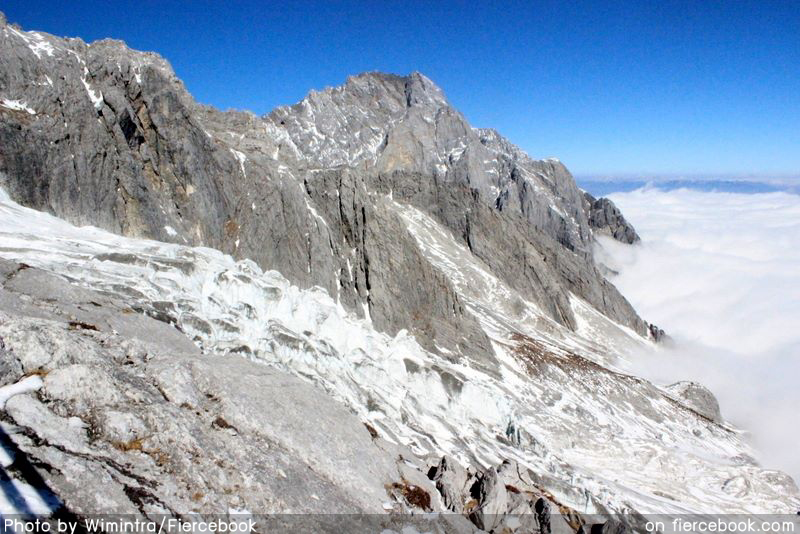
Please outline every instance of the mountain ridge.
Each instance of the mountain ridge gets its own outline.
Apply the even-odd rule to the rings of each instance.
[[[102,40],[86,45],[39,34],[24,39],[13,32],[4,32],[6,46],[15,45],[26,81],[43,75],[35,70],[53,54],[74,62],[60,75],[68,93],[84,103],[59,107],[66,124],[83,121],[90,102],[101,119],[82,128],[80,136],[92,137],[92,147],[69,140],[78,133],[65,126],[60,138],[34,131],[22,141],[18,132],[5,132],[4,145],[23,144],[24,163],[3,162],[4,184],[13,198],[81,224],[89,223],[124,234],[211,246],[280,270],[302,286],[317,284],[341,295],[343,305],[358,312],[366,306],[380,327],[390,332],[409,326],[430,338],[436,330],[452,339],[455,326],[445,309],[459,308],[452,291],[426,290],[436,298],[431,307],[442,310],[431,325],[421,324],[391,302],[393,281],[409,278],[408,289],[429,285],[411,275],[422,264],[401,265],[402,271],[373,273],[383,291],[368,295],[364,236],[352,235],[355,213],[371,204],[369,193],[393,193],[398,200],[414,202],[440,219],[527,297],[541,301],[555,320],[575,327],[563,281],[573,285],[570,289],[643,334],[648,330],[632,308],[592,266],[589,229],[580,194],[566,168],[552,161],[520,161],[524,154],[504,139],[471,128],[460,113],[450,107],[442,91],[420,73],[403,76],[369,73],[350,77],[342,87],[313,91],[295,106],[280,107],[263,118],[240,112],[221,112],[195,103],[164,59],[154,54],[130,52],[121,42]],[[25,79],[3,84],[13,92],[37,92],[30,104],[47,97],[49,85],[25,86]],[[504,162],[488,167],[485,161],[496,156],[483,147],[477,131],[492,149],[513,149]],[[264,204],[286,206],[278,212],[252,215],[262,203],[254,197],[257,189],[265,189]],[[324,198],[334,193],[355,199],[345,210]],[[501,247],[492,232],[498,221],[512,241]],[[59,168],[25,169],[33,161],[48,163],[59,158]],[[346,232],[329,232],[321,222],[333,219]],[[75,182],[60,183],[53,173],[73,173]],[[365,172],[354,172],[348,162],[366,162]],[[37,43],[45,43],[53,50],[35,55]],[[96,144],[103,146],[104,161],[96,161]],[[71,148],[52,151],[66,137]],[[406,241],[404,255],[413,257],[412,242]],[[37,60],[23,60],[25,45]],[[348,263],[356,268],[354,277],[344,275]],[[287,231],[276,230],[271,223],[280,219]],[[555,258],[547,266],[542,249]],[[542,200],[534,190],[551,191]],[[531,248],[521,257],[508,249],[521,250]],[[342,122],[342,108],[353,109]],[[567,194],[570,206],[558,200]],[[526,229],[517,218],[529,221]],[[357,253],[340,250],[340,244]]]

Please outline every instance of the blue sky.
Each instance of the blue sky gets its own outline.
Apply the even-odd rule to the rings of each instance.
[[[436,81],[474,126],[495,127],[535,157],[558,156],[577,175],[719,174],[779,176],[800,175],[800,3],[793,1],[714,1],[457,3],[401,2],[270,3],[251,1],[74,1],[57,9],[52,1],[4,0],[0,6],[9,19],[27,28],[92,40],[109,36],[124,40],[133,48],[156,51],[166,57],[198,100],[224,109],[239,108],[264,113],[279,105],[295,103],[310,89],[341,84],[348,75],[370,69],[404,74],[417,69]]]

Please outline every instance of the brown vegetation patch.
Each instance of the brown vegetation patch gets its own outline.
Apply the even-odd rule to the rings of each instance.
[[[124,452],[135,451],[143,451],[143,438],[137,438],[126,442],[120,441],[115,441],[111,443],[117,449]]]
[[[372,439],[377,439],[379,436],[379,434],[375,428],[370,424],[364,421],[364,425],[369,433]]]
[[[477,499],[472,499],[466,503],[464,507],[464,509],[465,513],[469,513],[471,512],[478,507],[479,503]]]
[[[230,219],[224,223],[224,227],[225,235],[230,238],[236,236],[240,227],[234,220]]]
[[[606,375],[613,375],[624,380],[635,382],[642,382],[640,378],[612,371],[601,365],[591,360],[569,351],[561,350],[557,351],[530,337],[519,333],[513,333],[510,338],[516,343],[512,347],[512,352],[526,367],[529,372],[538,370],[545,365],[552,365],[556,366],[571,376],[575,371],[600,373]]]
[[[169,463],[169,456],[165,453],[159,449],[152,449],[150,450],[144,450],[143,452],[152,458],[155,463],[158,467],[163,467]]]
[[[220,429],[230,429],[236,431],[238,434],[238,429],[234,426],[227,422],[222,416],[218,416],[212,423],[212,427],[213,426]]]
[[[94,325],[86,323],[79,321],[69,321],[68,326],[68,330],[86,330],[99,331],[99,329]]]
[[[536,488],[544,498],[558,506],[559,514],[563,516],[566,522],[576,531],[583,526],[585,522],[579,513],[572,508],[562,503],[550,492],[536,485]]]
[[[523,365],[531,376],[539,374],[545,365],[554,365],[572,377],[576,372],[596,374],[600,376],[610,376],[630,384],[642,384],[646,381],[638,377],[614,371],[570,351],[556,352],[548,348],[540,342],[523,334],[513,333],[510,338],[516,343],[510,347],[512,352]],[[665,400],[679,409],[691,412],[704,421],[730,432],[730,430],[690,407],[666,395],[661,395]]]
[[[394,483],[391,485],[391,489],[399,491],[402,495],[406,502],[410,505],[425,511],[431,511],[431,498],[428,492],[422,488],[418,486],[410,484],[405,480],[400,483]]]

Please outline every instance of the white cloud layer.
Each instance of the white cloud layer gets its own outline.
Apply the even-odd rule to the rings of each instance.
[[[708,386],[719,398],[724,418],[751,432],[763,466],[785,470],[800,482],[800,456],[797,452],[800,441],[800,196],[786,193],[740,194],[677,190],[665,192],[653,188],[609,195],[643,238],[641,245],[625,246],[607,238],[600,241],[605,263],[621,273],[611,279],[645,319],[665,329],[675,341],[674,347],[634,358],[634,370],[662,384],[691,378]]]

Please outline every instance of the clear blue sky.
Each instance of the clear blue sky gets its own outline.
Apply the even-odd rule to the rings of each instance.
[[[504,3],[352,2],[270,4],[258,1],[76,1],[1,0],[0,9],[25,28],[93,40],[109,36],[124,40],[133,48],[156,51],[166,57],[198,100],[224,109],[239,108],[264,113],[278,105],[295,103],[310,89],[341,84],[348,75],[370,69],[404,74],[418,69],[434,80],[475,126],[494,127],[536,157],[559,156],[576,174],[651,173],[800,174],[800,1],[761,1],[539,2]]]

